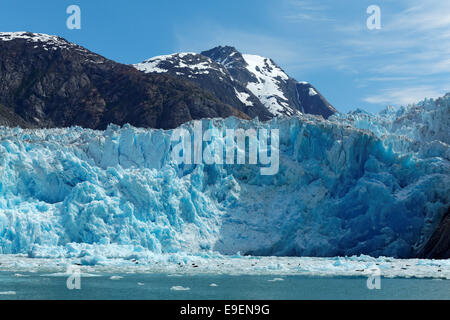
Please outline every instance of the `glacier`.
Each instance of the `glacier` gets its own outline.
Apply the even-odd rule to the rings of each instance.
[[[32,258],[80,258],[83,265],[102,264],[108,256],[131,259],[152,258],[159,254],[178,263],[177,257],[185,255],[226,256],[308,256],[319,257],[369,255],[375,257],[413,258],[418,249],[426,243],[448,210],[450,201],[450,165],[449,136],[450,94],[438,100],[426,100],[421,103],[396,110],[388,109],[376,115],[361,111],[335,115],[328,120],[310,115],[274,119],[266,122],[240,120],[236,118],[202,120],[204,130],[214,128],[223,134],[226,129],[280,129],[280,170],[275,176],[261,176],[259,167],[254,165],[179,165],[170,158],[175,144],[170,138],[174,130],[159,130],[110,125],[104,132],[76,127],[60,129],[25,129],[0,127],[0,254],[24,254]],[[194,123],[187,123],[181,127],[191,130]]]

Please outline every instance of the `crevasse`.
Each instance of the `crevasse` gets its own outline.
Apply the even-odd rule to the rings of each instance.
[[[265,123],[239,120],[235,118],[203,120],[203,129],[215,127],[221,132],[231,128],[280,129],[280,171],[275,176],[262,176],[257,165],[178,165],[171,160],[172,141],[170,131],[111,126],[104,132],[78,128],[27,130],[0,127],[0,253],[29,253],[31,257],[41,255],[54,256],[69,255],[80,245],[117,248],[122,247],[126,250],[149,250],[155,253],[188,253],[215,252],[223,254],[234,254],[304,256],[338,256],[363,254],[375,256],[411,257],[427,241],[448,208],[450,195],[449,135],[448,122],[450,95],[438,102],[430,101],[396,111],[386,111],[379,115],[356,113],[335,116],[329,121],[311,116],[277,119]],[[193,122],[183,126],[190,130]]]

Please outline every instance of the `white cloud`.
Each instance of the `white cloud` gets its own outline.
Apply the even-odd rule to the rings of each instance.
[[[345,39],[343,42],[344,52],[348,50],[361,54],[364,58],[350,62],[366,71],[365,79],[366,83],[377,81],[380,85],[378,90],[371,95],[365,98],[364,101],[371,104],[407,104],[417,102],[426,97],[436,98],[450,91],[450,81],[441,79],[450,79],[450,2],[438,0],[405,0],[397,2],[405,9],[395,12],[393,8],[387,5],[380,4],[382,15],[382,29],[375,32],[359,28],[352,22],[348,25],[338,26],[333,29]]]
[[[324,11],[330,8],[326,5],[320,4],[316,1],[306,0],[286,0],[287,5],[295,8],[307,11]]]
[[[385,104],[406,105],[416,103],[426,98],[437,98],[444,95],[448,91],[444,88],[439,89],[434,86],[415,86],[413,87],[403,87],[387,89],[382,90],[379,94],[366,97],[364,100],[365,102],[373,104]]]
[[[439,29],[447,28],[450,27],[450,2],[439,0],[411,0],[407,2],[410,6],[395,16],[385,27],[389,30],[404,30],[412,32],[427,32]]]
[[[381,82],[400,81],[408,81],[417,79],[414,77],[400,77],[390,76],[386,76],[384,77],[375,77],[367,78],[366,80],[370,81]]]
[[[285,2],[288,7],[293,13],[288,15],[285,15],[284,18],[287,22],[294,23],[302,22],[309,21],[307,22],[316,21],[320,22],[329,21],[335,21],[332,19],[325,12],[330,8],[322,4],[318,4],[317,1],[299,0],[286,0]]]
[[[192,51],[199,52],[220,45],[232,45],[242,52],[262,55],[272,58],[289,74],[301,80],[310,81],[309,77],[314,76],[316,72],[322,77],[329,71],[330,75],[339,74],[357,81],[357,86],[366,92],[372,88],[373,94],[361,97],[362,93],[358,93],[358,100],[373,104],[405,104],[421,100],[425,97],[437,97],[450,90],[449,81],[438,81],[450,77],[450,2],[437,0],[398,0],[394,6],[388,2],[380,3],[382,14],[382,30],[367,30],[365,8],[356,1],[345,4],[333,2],[320,2],[309,0],[283,0],[282,5],[278,5],[267,12],[266,20],[277,25],[265,27],[260,25],[243,30],[230,25],[223,25],[210,20],[202,20],[194,25],[186,26],[178,25],[175,29],[177,44],[176,51]],[[351,88],[352,82],[347,85]]]

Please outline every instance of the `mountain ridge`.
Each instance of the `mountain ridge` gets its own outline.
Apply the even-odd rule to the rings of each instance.
[[[59,37],[25,32],[0,33],[0,53],[2,57],[0,68],[0,109],[0,123],[10,126],[37,127],[66,127],[75,125],[95,129],[105,129],[109,123],[120,125],[129,123],[135,126],[170,129],[194,119],[235,116],[244,119],[250,119],[247,115],[232,107],[219,101],[214,95],[192,83],[166,75],[143,74],[131,66],[115,62]]]
[[[2,58],[0,69],[0,125],[28,127],[65,127],[75,125],[95,129],[105,129],[109,123],[120,125],[127,123],[135,126],[167,129],[174,128],[188,121],[206,118],[223,118],[234,116],[239,118],[266,121],[278,116],[294,116],[303,112],[319,115],[327,118],[337,111],[310,84],[296,82],[271,60],[260,56],[243,55],[232,47],[218,47],[202,53],[181,53],[151,58],[140,64],[125,65],[106,58],[58,36],[26,32],[0,32],[0,51]],[[300,86],[309,86],[302,91],[314,92],[315,98],[299,90]],[[250,67],[252,57],[258,61]]]
[[[269,107],[274,105],[276,109],[272,112],[275,116],[279,112],[289,115],[294,114],[298,111],[309,114],[320,115],[327,118],[338,112],[320,93],[317,89],[307,82],[299,82],[290,76],[279,66],[272,59],[252,54],[241,54],[236,48],[229,46],[220,46],[204,52],[200,53],[210,57],[215,61],[219,61],[224,64],[233,76],[238,79],[256,95],[262,99],[268,101],[265,105]],[[268,94],[264,90],[268,85],[271,87]]]
[[[265,121],[278,116],[293,116],[303,113],[318,115],[327,118],[336,113],[336,109],[321,95],[317,89],[307,82],[299,82],[291,77],[271,59],[257,55],[240,53],[236,48],[229,46],[221,46],[205,51],[199,54],[191,52],[185,52],[153,57],[132,66],[145,73],[163,73],[172,75],[195,83],[202,87],[211,91],[224,103],[230,103],[253,118],[257,116],[261,120]]]

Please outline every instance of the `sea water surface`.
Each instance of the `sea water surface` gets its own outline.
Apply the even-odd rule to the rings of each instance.
[[[264,300],[271,299],[298,300],[321,299],[349,299],[353,300],[382,299],[450,299],[450,280],[440,279],[386,278],[380,277],[380,289],[368,289],[366,277],[319,277],[284,275],[280,276],[236,275],[200,275],[140,274],[104,274],[92,276],[82,276],[80,282],[80,289],[69,290],[67,286],[67,276],[60,274],[0,272],[0,300],[32,299],[47,300],[59,299],[64,300],[88,300],[97,299],[120,300],[138,299],[143,300],[201,300],[215,299],[238,300]]]

